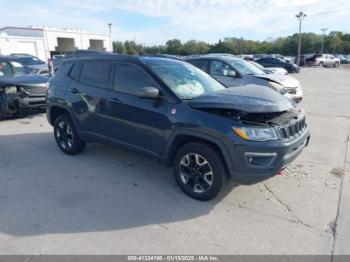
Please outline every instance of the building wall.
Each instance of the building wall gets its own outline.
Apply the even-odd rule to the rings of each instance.
[[[42,60],[45,61],[47,60],[44,42],[44,39],[39,37],[21,37],[9,36],[1,34],[0,35],[0,54],[5,55],[9,55],[12,53],[28,53],[36,56]]]
[[[90,44],[90,40],[101,40],[99,41],[91,41],[94,43],[98,42],[96,46],[101,47],[100,41],[103,41],[102,47],[106,51],[113,52],[111,35],[105,34],[91,33],[82,31],[66,30],[61,30],[49,28],[25,28],[7,27],[0,30],[0,52],[3,54],[18,53],[19,51],[23,54],[25,49],[29,50],[26,52],[34,55],[45,61],[51,56],[51,52],[59,51],[62,52],[66,51],[68,52],[77,49],[83,49],[87,50],[91,48]],[[75,44],[71,44],[73,40]]]

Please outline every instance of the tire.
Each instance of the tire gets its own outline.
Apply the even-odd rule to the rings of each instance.
[[[85,142],[80,140],[77,133],[76,129],[73,123],[68,115],[65,114],[60,116],[55,120],[54,125],[54,134],[56,142],[61,151],[69,155],[74,155],[78,154],[83,151],[86,145],[86,143]]]
[[[322,62],[320,62],[319,66],[322,67],[324,67],[324,63]]]
[[[209,145],[204,143],[189,143],[180,148],[177,152],[173,163],[174,175],[177,182],[182,191],[191,197],[198,200],[205,201],[211,200],[219,194],[226,181],[227,175],[226,169],[222,158],[217,150],[216,150]]]
[[[337,61],[334,65],[335,68],[339,66],[339,63]]]

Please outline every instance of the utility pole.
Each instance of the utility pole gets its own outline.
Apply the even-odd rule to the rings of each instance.
[[[112,33],[112,23],[108,23],[109,33],[110,42],[110,46],[111,52],[113,52],[113,48]]]
[[[307,15],[301,11],[296,15],[295,16],[299,21],[299,37],[298,52],[297,65],[300,66],[301,47],[301,33],[302,21]]]
[[[321,31],[323,32],[322,37],[322,42],[321,55],[323,55],[324,49],[325,36],[326,32],[328,29],[329,28],[322,28]]]

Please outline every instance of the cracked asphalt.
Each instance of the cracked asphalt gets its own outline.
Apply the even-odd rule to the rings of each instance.
[[[293,75],[301,81],[306,96],[301,105],[305,110],[312,137],[309,146],[295,162],[282,175],[253,186],[235,186],[231,182],[218,199],[210,202],[199,202],[185,196],[177,186],[173,178],[171,169],[161,166],[149,159],[133,153],[103,145],[90,144],[84,153],[75,157],[66,156],[58,150],[53,139],[52,128],[48,125],[45,115],[29,116],[19,119],[0,122],[0,254],[302,254],[350,254],[350,187],[350,148],[349,144],[350,120],[350,68],[306,68],[299,74]]]

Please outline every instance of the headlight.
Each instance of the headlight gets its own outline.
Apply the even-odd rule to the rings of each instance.
[[[234,127],[233,129],[235,133],[245,140],[258,141],[264,141],[275,140],[279,139],[278,135],[275,128],[255,127]]]
[[[273,89],[278,92],[281,93],[284,91],[285,91],[285,90],[284,86],[275,82],[269,82],[269,83],[272,88]]]
[[[5,88],[5,93],[8,94],[13,94],[17,93],[17,87],[15,86],[9,86]]]

